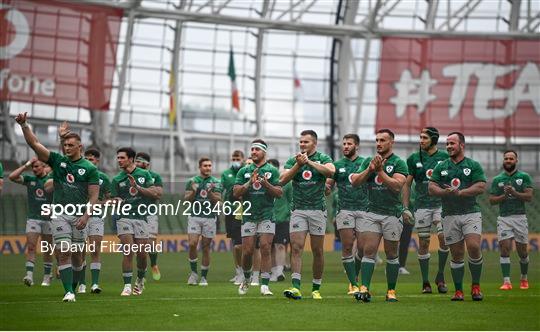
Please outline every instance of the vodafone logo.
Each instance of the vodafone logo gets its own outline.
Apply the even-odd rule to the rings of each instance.
[[[38,188],[37,190],[36,188],[35,195],[38,197],[43,197],[44,195],[44,191],[40,188]]]
[[[7,21],[15,27],[15,36],[8,45],[0,45],[0,59],[10,59],[16,56],[20,53],[25,49],[29,39],[30,31],[28,22],[23,14],[18,10],[9,6],[0,3],[0,12],[4,12],[3,20]],[[5,24],[4,22],[1,23]]]
[[[374,180],[375,184],[380,185],[384,184],[383,183],[379,176],[380,175],[376,175],[376,176]]]
[[[260,182],[256,181],[258,182],[254,182],[252,185],[253,189],[258,190],[260,190],[262,186]]]
[[[458,189],[460,186],[461,182],[459,178],[453,178],[450,183],[450,186],[455,189]]]
[[[206,198],[208,194],[206,190],[205,191],[204,189],[200,191],[200,195],[202,198]]]
[[[66,177],[67,182],[71,184],[72,183],[74,183],[75,179],[75,177],[71,174],[67,174]]]
[[[130,195],[132,196],[136,196],[138,192],[138,190],[134,187],[130,187],[129,192]]]
[[[312,172],[308,170],[304,171],[303,170],[302,175],[303,179],[308,180],[310,180],[312,177]]]
[[[431,178],[433,174],[433,169],[428,169],[425,174],[428,179],[432,179]]]

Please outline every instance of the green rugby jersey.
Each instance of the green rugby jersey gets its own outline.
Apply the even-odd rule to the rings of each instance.
[[[251,215],[243,215],[242,223],[249,222],[260,222],[264,220],[272,220],[274,204],[274,197],[269,194],[266,189],[261,185],[259,181],[255,181],[249,188],[242,198],[244,202],[249,201],[251,204],[251,209],[247,212]],[[279,172],[277,168],[268,163],[266,163],[259,167],[254,164],[246,165],[240,169],[236,177],[235,185],[243,185],[249,181],[254,171],[258,168],[258,176],[264,176],[270,184],[275,186],[279,184]]]
[[[58,204],[86,204],[89,198],[88,191],[88,185],[99,185],[99,176],[96,166],[89,161],[82,157],[76,161],[72,161],[67,157],[55,152],[50,152],[47,163],[51,166],[53,173],[52,177],[54,182],[54,186],[53,203]]]
[[[336,170],[333,177],[336,183],[338,190],[338,200],[337,205],[338,211],[343,210],[349,210],[354,211],[358,210],[362,211],[366,211],[369,200],[368,201],[367,185],[363,184],[357,187],[353,187],[350,180],[351,175],[357,171],[363,163],[364,159],[363,157],[358,156],[353,161],[345,157],[333,163]]]
[[[99,184],[100,188],[99,193],[99,200],[102,201],[106,198],[106,195],[110,193],[111,187],[111,182],[108,175],[98,169]]]
[[[226,201],[231,202],[238,201],[233,195],[233,188],[236,181],[236,177],[240,168],[239,169],[229,168],[222,173],[221,178],[221,182],[223,189],[223,196],[222,198],[224,202]]]
[[[0,164],[0,179],[4,178],[3,177],[3,166],[1,162]]]
[[[153,185],[157,187],[163,187],[163,181],[161,176],[157,173],[152,170],[147,170],[147,171],[153,179]],[[159,201],[156,199],[148,198],[147,196],[146,200],[147,198],[148,203],[156,203]]]
[[[440,197],[430,196],[428,190],[429,180],[437,164],[449,158],[449,154],[445,151],[437,150],[433,155],[429,155],[425,150],[411,154],[407,161],[409,175],[413,176],[415,183],[415,209],[429,209],[441,207],[441,202]]]
[[[49,178],[48,174],[42,177],[38,177],[34,175],[23,175],[23,183],[27,188],[27,200],[28,204],[27,219],[50,220],[50,217],[41,215],[41,206],[44,204],[48,204],[52,203],[52,198],[53,194],[45,192],[44,186],[46,182]]]
[[[326,210],[324,194],[326,177],[310,166],[306,164],[301,167],[292,179],[293,185],[293,210]],[[310,160],[323,165],[328,163],[332,163],[332,159],[327,155],[317,151],[308,158]],[[286,169],[291,169],[297,161],[294,156],[288,159],[284,167]]]
[[[486,178],[483,170],[480,164],[476,161],[466,157],[457,164],[450,159],[445,160],[437,165],[434,170],[430,180],[438,184],[441,188],[445,188],[445,185],[462,190],[467,188],[477,182],[486,182]],[[455,215],[461,215],[478,212],[480,209],[475,197],[442,197],[442,216]]]
[[[142,208],[141,212],[145,214],[139,214],[138,207],[140,205],[147,204],[146,197],[141,194],[136,188],[131,186],[127,173],[123,170],[113,178],[111,186],[111,197],[119,197],[123,200],[123,204],[131,204],[131,209],[127,211],[127,214],[121,215],[120,218],[124,218],[141,220],[145,220],[146,216],[146,209]],[[153,186],[153,179],[149,172],[143,169],[136,167],[130,174],[132,175],[136,182],[140,187],[147,188]]]
[[[367,187],[369,200],[367,210],[376,214],[394,216],[399,217],[401,214],[402,204],[400,198],[400,193],[394,192],[384,185],[378,174],[374,172],[370,174],[366,183]],[[406,163],[394,153],[387,158],[386,162],[383,166],[383,170],[387,175],[391,177],[396,173],[402,174],[407,177],[408,171]],[[369,168],[372,157],[368,157],[363,162],[357,173],[360,173]]]
[[[490,194],[498,196],[503,195],[504,191],[503,187],[506,185],[511,185],[518,192],[523,193],[526,188],[532,188],[532,180],[529,174],[517,170],[510,175],[509,175],[504,171],[495,177],[491,186]],[[513,196],[509,196],[499,204],[499,210],[500,216],[521,215],[526,214],[524,201],[520,200]]]
[[[292,183],[288,182],[282,189],[283,193],[281,197],[275,198],[274,202],[273,215],[272,219],[276,224],[290,221],[291,210],[292,208],[293,192]]]
[[[186,191],[192,191],[192,184],[195,183],[196,185],[196,192],[195,196],[190,213],[190,215],[202,218],[214,218],[218,215],[214,212],[216,203],[211,202],[208,196],[208,192],[222,192],[222,186],[219,179],[212,176],[205,178],[199,175],[191,178],[187,181],[185,188]],[[200,210],[198,203],[196,207],[194,202],[200,202]]]

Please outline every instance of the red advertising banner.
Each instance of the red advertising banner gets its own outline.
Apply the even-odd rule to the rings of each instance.
[[[0,7],[0,100],[9,100],[87,108],[93,110],[108,110],[109,106],[119,33],[123,11],[103,6],[85,5],[72,1],[41,0],[37,1],[25,0],[1,0]]]
[[[540,137],[540,40],[488,40],[447,38],[443,39],[411,38],[398,38],[391,37],[382,39],[382,51],[378,84],[378,97],[376,129],[389,128],[398,134],[417,135],[423,126],[435,126],[444,134],[454,131],[462,131],[465,135],[519,137]]]

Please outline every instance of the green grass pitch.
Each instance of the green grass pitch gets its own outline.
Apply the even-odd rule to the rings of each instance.
[[[120,297],[122,285],[119,254],[108,254],[103,256],[101,283],[104,292],[98,295],[89,293],[77,295],[77,303],[61,303],[63,292],[59,279],[48,288],[41,287],[42,263],[37,261],[33,287],[23,286],[24,256],[16,255],[0,257],[0,328],[4,330],[242,330],[510,330],[540,330],[540,254],[531,252],[529,278],[532,287],[526,291],[519,289],[519,266],[517,256],[512,255],[512,276],[514,290],[506,292],[500,291],[500,270],[497,253],[486,253],[482,285],[485,298],[483,302],[472,302],[468,290],[471,275],[466,267],[466,302],[451,302],[450,297],[453,290],[449,269],[445,273],[450,290],[449,294],[421,295],[420,273],[415,253],[409,255],[408,265],[411,275],[399,277],[397,291],[399,303],[384,302],[385,287],[384,265],[376,266],[372,288],[374,295],[373,302],[366,304],[358,303],[346,294],[347,284],[338,253],[326,253],[325,273],[321,290],[324,300],[316,302],[310,298],[311,282],[311,254],[305,254],[302,291],[305,299],[294,301],[284,298],[282,292],[289,284],[290,279],[270,285],[275,296],[262,298],[257,287],[251,287],[247,296],[238,296],[236,287],[227,281],[232,275],[231,253],[213,253],[208,287],[187,286],[188,265],[186,253],[167,253],[158,257],[163,279],[157,282],[147,275],[147,287],[142,296],[125,298]],[[431,271],[435,272],[437,260],[435,253],[431,261]],[[91,278],[87,270],[87,283]]]

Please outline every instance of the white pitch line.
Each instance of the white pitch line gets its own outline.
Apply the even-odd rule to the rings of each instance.
[[[230,297],[181,297],[173,298],[169,297],[161,298],[147,298],[143,296],[138,296],[131,300],[126,298],[98,299],[85,299],[81,301],[84,303],[116,302],[139,301],[194,301],[201,300],[205,301],[209,300],[213,301],[220,300],[234,301],[253,300],[263,300],[267,301],[273,299],[283,300],[283,297],[279,296],[269,297],[244,297],[240,296]],[[28,301],[0,302],[0,305],[23,304],[57,303],[61,303],[61,300],[44,300],[40,301]],[[492,294],[484,297],[488,299],[494,297],[520,298],[535,297],[540,297],[540,294],[522,294],[518,295]],[[424,298],[429,299],[430,295],[417,295],[412,294],[408,295],[403,295],[397,297],[399,298]],[[341,295],[343,296],[323,296],[323,299],[352,299],[352,296]],[[435,295],[435,298],[450,298],[450,295],[439,296]],[[373,298],[383,298],[385,295],[374,295]],[[304,300],[309,300],[312,298],[304,298]]]

